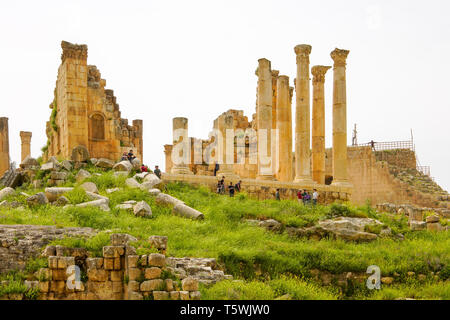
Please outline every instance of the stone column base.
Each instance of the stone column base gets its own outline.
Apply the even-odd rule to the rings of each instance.
[[[335,181],[333,180],[331,184],[332,186],[343,187],[349,188],[353,188],[353,184],[346,180],[339,180],[341,181],[337,180]]]
[[[190,171],[188,167],[173,167],[171,171],[172,174],[191,174],[192,176],[193,172],[191,171]]]

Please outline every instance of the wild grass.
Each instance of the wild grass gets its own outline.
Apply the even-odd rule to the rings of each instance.
[[[144,191],[125,187],[125,177],[115,177],[110,171],[99,176],[94,176],[88,180],[96,183],[101,193],[110,197],[111,212],[104,212],[97,208],[61,208],[49,206],[34,208],[0,210],[0,224],[25,224],[90,227],[104,232],[89,240],[71,239],[58,240],[54,243],[77,247],[86,247],[96,255],[100,255],[102,246],[108,244],[110,232],[124,232],[135,236],[139,240],[134,244],[140,254],[152,252],[147,240],[150,235],[164,235],[169,237],[167,256],[216,257],[227,272],[236,278],[245,279],[245,283],[225,282],[204,291],[206,297],[225,297],[229,287],[244,297],[252,297],[253,291],[260,299],[273,298],[287,294],[296,299],[312,299],[317,296],[309,295],[316,287],[308,287],[310,270],[317,269],[336,274],[346,272],[365,272],[369,265],[379,265],[383,276],[390,276],[398,272],[400,281],[405,281],[408,270],[424,274],[437,273],[441,282],[450,278],[450,239],[448,232],[434,233],[426,231],[409,232],[406,218],[377,213],[370,206],[356,207],[346,204],[337,204],[330,206],[304,206],[290,200],[277,201],[273,200],[260,201],[251,199],[243,192],[233,198],[213,193],[204,187],[194,187],[181,183],[171,183],[166,186],[166,192],[184,201],[190,206],[204,213],[204,221],[195,221],[172,215],[170,208],[156,205],[154,198]],[[273,218],[288,226],[300,227],[314,225],[317,221],[337,216],[353,216],[377,218],[396,233],[403,233],[404,241],[394,238],[381,238],[369,243],[353,243],[340,240],[324,239],[320,241],[290,238],[286,233],[276,234],[245,222],[244,219],[264,219]],[[152,207],[152,218],[135,217],[132,212],[115,209],[116,205],[128,200],[145,201]],[[120,186],[120,191],[106,195],[105,189]],[[336,298],[336,293],[327,291],[321,297]],[[440,297],[446,294],[446,290],[433,291]],[[300,279],[289,279],[282,276],[295,277]]]

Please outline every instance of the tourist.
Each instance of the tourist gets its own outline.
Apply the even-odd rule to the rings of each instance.
[[[128,155],[127,154],[127,159],[131,162],[136,158],[133,153],[133,151],[134,150],[130,149]]]
[[[311,196],[306,190],[305,193],[303,197],[304,198],[304,202],[306,205],[310,205],[311,203]]]
[[[312,200],[314,206],[317,205],[318,195],[318,193],[316,189],[313,189]]]
[[[158,165],[155,166],[154,174],[160,179],[161,179],[161,170],[160,170]]]
[[[123,152],[123,154],[121,160],[122,161],[127,161],[128,160],[128,156],[126,152]]]
[[[298,190],[297,194],[298,202],[299,204],[303,204],[302,195],[302,190]]]
[[[307,197],[309,196],[306,190],[304,189],[302,193],[302,201],[305,206],[307,203],[307,199],[308,201]]]
[[[222,182],[220,179],[217,184],[217,193],[220,194],[222,189]]]
[[[280,198],[280,191],[277,187],[276,191],[276,195],[275,193],[276,200],[278,200],[279,202]]]
[[[234,195],[235,191],[234,186],[232,182],[230,182],[230,184],[228,188],[230,197],[234,197]]]
[[[221,189],[220,193],[223,194],[225,194],[225,176],[222,176],[221,183]]]
[[[235,186],[235,188],[236,192],[240,192],[241,190],[241,180],[239,180],[239,181]]]
[[[220,167],[218,163],[216,162],[215,161],[214,172],[214,176],[216,176],[217,172],[218,172]]]
[[[148,172],[149,170],[147,166],[143,164],[142,164],[140,169],[141,173],[144,172]]]

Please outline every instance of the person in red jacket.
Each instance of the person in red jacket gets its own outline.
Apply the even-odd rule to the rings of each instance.
[[[303,201],[302,190],[298,190],[297,194],[298,202],[299,204],[303,204]]]

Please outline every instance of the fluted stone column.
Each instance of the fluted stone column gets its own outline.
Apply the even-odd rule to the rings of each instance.
[[[278,131],[279,138],[277,147],[278,149],[278,160],[276,178],[280,181],[288,182],[292,180],[293,173],[292,162],[292,118],[290,98],[289,76],[282,75],[278,77],[277,84],[277,109],[276,128]]]
[[[277,124],[277,95],[278,97],[277,88],[277,82],[279,75],[279,70],[272,70],[271,75],[272,73],[272,130],[271,143],[272,167],[274,176],[277,177],[278,164],[279,158],[277,147],[277,138],[280,138],[276,136],[277,130],[276,131]]]
[[[333,185],[349,186],[351,185],[348,180],[347,165],[347,131],[346,108],[346,61],[349,51],[340,49],[335,49],[331,54],[332,59],[334,60],[333,77],[334,77],[333,84],[333,148],[332,152],[333,162]]]
[[[165,146],[164,144],[165,162],[165,172],[171,173],[173,165],[172,160],[172,153],[173,145],[167,144]]]
[[[30,132],[20,131],[21,145],[21,161],[23,162],[26,157],[31,155],[31,142],[32,132]]]
[[[229,181],[236,183],[239,178],[234,172],[233,168],[234,168],[235,153],[234,146],[234,119],[232,115],[223,114],[217,118],[217,128],[222,136],[222,141],[220,141],[218,146],[222,151],[221,158],[219,161],[219,171],[217,172],[217,176],[220,177],[224,176]]]
[[[313,77],[313,95],[312,118],[312,177],[315,182],[321,184],[325,184],[325,95],[324,91],[325,73],[332,67],[328,66],[314,66],[311,70]]]
[[[188,132],[188,119],[183,117],[177,117],[173,119],[173,144],[172,155],[171,159],[173,163],[171,173],[178,174],[193,174],[189,169],[190,154],[190,150]]]
[[[258,67],[255,73],[258,77],[257,98],[257,114],[258,142],[258,168],[257,179],[261,179],[270,180],[274,179],[271,155],[272,148],[271,144],[272,122],[272,101],[273,97],[272,86],[272,79],[271,64],[269,60],[263,58],[258,60]],[[266,139],[263,139],[263,132],[264,130]]]
[[[297,75],[295,83],[296,91],[296,115],[295,138],[295,182],[306,184],[313,184],[311,176],[310,141],[310,89],[309,60],[309,56],[311,52],[311,45],[301,44],[303,45],[298,45],[294,48],[296,55],[297,71]]]
[[[8,118],[4,117],[1,117],[0,120],[0,177],[8,170],[10,166],[9,149],[9,137]]]

